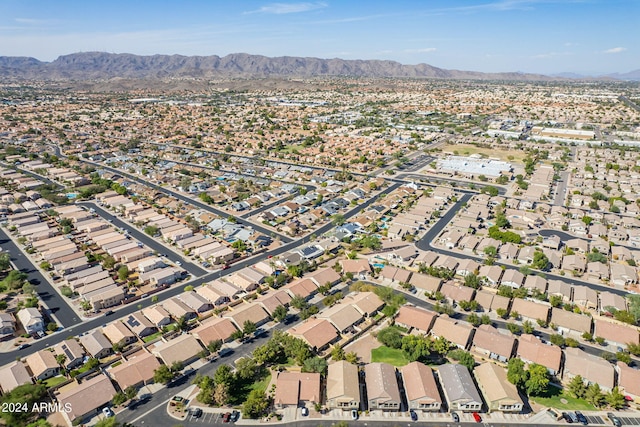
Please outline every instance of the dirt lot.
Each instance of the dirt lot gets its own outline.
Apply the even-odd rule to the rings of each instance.
[[[362,362],[367,363],[371,363],[371,350],[381,346],[380,342],[370,334],[368,334],[345,347],[345,352],[356,352],[360,358]]]

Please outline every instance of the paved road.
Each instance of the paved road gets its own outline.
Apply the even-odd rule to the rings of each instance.
[[[67,327],[81,321],[78,316],[65,299],[32,263],[28,256],[24,254],[10,238],[4,229],[0,229],[0,247],[11,255],[11,260],[17,269],[27,274],[29,282],[35,286],[36,291],[41,299],[62,326]]]
[[[122,229],[128,230],[129,235],[145,245],[161,254],[170,253],[167,257],[174,263],[179,260],[182,264],[181,267],[188,271],[192,276],[197,277],[210,273],[197,264],[189,261],[189,259],[175,253],[173,249],[169,249],[155,238],[153,238],[140,231],[135,227],[128,223],[122,220],[117,216],[104,209],[91,200],[85,202],[78,202],[77,204],[92,208],[103,218],[111,222]]]
[[[432,245],[433,240],[441,233],[444,228],[451,220],[459,209],[471,198],[472,194],[464,194],[459,201],[454,204],[425,234],[421,239],[416,242],[416,247],[425,251],[429,250],[442,255],[447,255],[460,258],[460,257],[471,258],[481,263],[485,260],[481,257],[466,254],[462,254],[456,251],[447,250],[437,246]],[[592,283],[561,275],[545,272],[547,279],[555,279],[573,285],[579,285],[586,286],[601,292],[605,291],[624,296],[628,293],[626,291],[599,284]],[[498,261],[495,262],[509,269],[518,269],[519,267],[512,264],[502,263]]]
[[[506,188],[499,185],[480,183],[456,179],[448,177],[436,177],[412,173],[404,173],[396,175],[396,177],[387,177],[386,179],[393,182],[407,183],[409,181],[415,182],[417,184],[436,186],[436,184],[447,184],[456,183],[459,187],[454,189],[458,192],[476,194],[483,186],[492,186],[498,188],[498,194],[502,195],[506,194]],[[461,187],[467,187],[473,184],[477,190],[467,190]],[[424,180],[426,182],[420,182]]]
[[[560,174],[561,179],[556,183],[556,191],[553,203],[556,206],[564,206],[567,194],[566,195],[568,181],[569,177],[569,171],[561,171]]]

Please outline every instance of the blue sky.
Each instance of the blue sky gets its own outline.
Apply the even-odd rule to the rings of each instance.
[[[209,1],[121,0],[0,0],[0,56],[30,56],[50,62],[60,55],[83,51],[98,51],[141,54],[223,55],[241,52],[271,56],[303,56],[351,59],[386,59],[408,64],[425,63],[442,68],[491,72],[514,71],[546,73],[572,72],[594,75],[640,69],[640,0],[429,0],[293,1],[213,0]]]

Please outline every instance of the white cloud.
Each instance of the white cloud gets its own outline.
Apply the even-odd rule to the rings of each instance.
[[[407,53],[428,53],[436,51],[437,49],[433,47],[429,47],[429,48],[408,49],[405,49],[404,52]]]
[[[625,47],[616,47],[615,48],[607,49],[601,53],[610,54],[620,53],[627,50]]]
[[[257,13],[280,14],[300,13],[324,8],[328,5],[324,2],[303,2],[301,3],[273,3],[263,6],[256,10],[247,12],[245,13]]]

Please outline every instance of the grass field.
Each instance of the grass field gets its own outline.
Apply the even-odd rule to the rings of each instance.
[[[443,147],[443,151],[454,154],[454,151],[457,151],[458,155],[467,156],[474,154],[479,154],[491,158],[498,158],[504,161],[506,161],[522,163],[522,161],[527,155],[526,151],[509,150],[505,148],[502,150],[500,145],[496,145],[492,148],[485,148],[479,147],[469,144],[451,144]],[[487,143],[492,144],[496,142],[492,140],[488,140]]]
[[[595,407],[583,399],[578,399],[564,393],[564,391],[557,387],[551,386],[546,396],[542,397],[533,397],[529,398],[536,403],[545,406],[562,410],[595,410]]]
[[[50,378],[49,378],[43,381],[44,385],[48,388],[55,386],[66,381],[67,379],[66,377],[62,376],[58,376]]]
[[[371,351],[371,362],[381,362],[388,363],[397,367],[405,366],[410,362],[406,357],[403,351],[399,349],[393,349],[385,346],[381,346]]]

